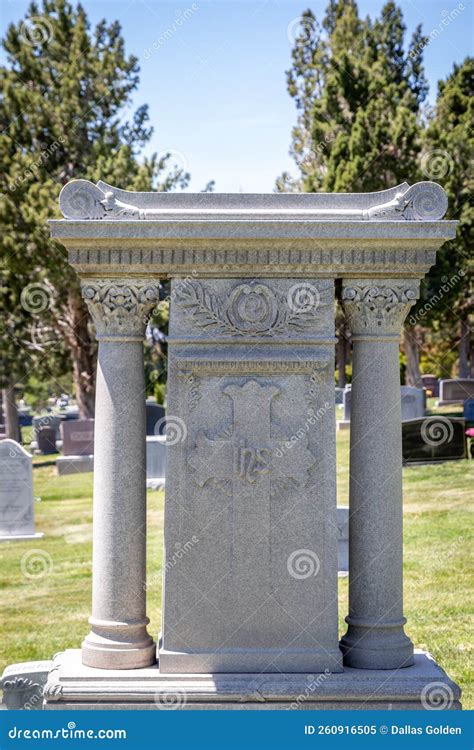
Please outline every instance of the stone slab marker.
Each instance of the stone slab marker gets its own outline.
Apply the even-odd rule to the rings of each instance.
[[[385,706],[421,707],[423,691],[434,675],[429,656],[420,654],[413,665],[413,646],[404,632],[402,584],[401,424],[398,347],[403,320],[418,294],[419,281],[435,261],[436,249],[455,234],[455,222],[441,222],[448,204],[443,189],[432,183],[404,184],[380,193],[359,194],[213,195],[131,193],[78,179],[63,187],[60,204],[65,220],[51,222],[53,236],[68,248],[70,262],[82,277],[83,294],[96,326],[99,350],[95,444],[93,589],[91,628],[80,653],[72,650],[56,657],[45,691],[46,708],[156,707],[174,690],[186,707],[283,708],[305,691],[317,672],[326,672],[325,697],[308,699],[305,708],[372,706],[375,694]],[[166,475],[164,609],[156,666],[154,644],[146,629],[145,406],[142,345],[147,319],[159,298],[159,279],[171,279]],[[354,341],[351,447],[350,536],[350,598],[347,633],[339,646],[337,628],[337,537],[334,402],[334,280],[342,279],[343,299]],[[361,667],[368,674],[358,683]]]
[[[32,457],[17,441],[9,439],[0,440],[0,541],[18,540],[43,537],[42,533],[35,533],[33,486]]]

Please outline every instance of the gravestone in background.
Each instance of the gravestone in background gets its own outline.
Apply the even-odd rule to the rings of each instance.
[[[430,374],[426,374],[421,376],[422,384],[424,389],[430,392],[431,396],[437,398],[439,395],[439,379],[435,376]]]
[[[343,412],[343,419],[337,421],[337,429],[340,430],[350,429],[351,402],[352,388],[351,384],[347,384],[344,389],[342,394]]]
[[[60,440],[60,426],[62,419],[59,415],[50,413],[38,416],[34,416],[32,420],[34,431],[34,435],[36,442],[38,435],[38,430],[44,427],[50,427],[54,428],[56,435],[56,441]]]
[[[10,439],[0,440],[0,541],[43,537],[43,533],[35,533],[32,464],[32,457],[22,446]]]
[[[342,405],[343,401],[343,397],[344,389],[336,386],[335,391],[335,401],[336,405]]]
[[[440,381],[440,396],[439,405],[447,405],[457,403],[462,403],[468,399],[474,397],[474,379],[445,379]]]
[[[164,419],[165,415],[165,410],[163,406],[150,399],[147,399],[146,404],[146,436],[165,435],[165,423]]]
[[[36,444],[37,446],[36,451],[43,455],[49,455],[57,453],[56,436],[56,429],[52,426],[40,426],[36,431]]]
[[[62,452],[64,456],[77,456],[92,455],[94,452],[94,419],[85,419],[83,420],[72,420],[62,423],[60,429],[63,441]]]
[[[166,437],[162,435],[154,435],[146,437],[146,469],[147,487],[151,489],[156,489],[165,486],[166,458]]]
[[[57,470],[59,475],[88,472],[93,471],[94,461],[93,462],[94,446],[94,419],[75,420],[63,421],[60,428],[63,442],[62,447],[63,456],[59,457],[56,462]]]
[[[424,417],[425,412],[425,395],[424,390],[408,386],[401,386],[401,409],[402,421]]]
[[[441,461],[467,459],[467,442],[465,432],[465,420],[461,418],[450,418],[438,415],[421,419],[408,420],[402,423],[402,450],[404,463],[428,463]]]

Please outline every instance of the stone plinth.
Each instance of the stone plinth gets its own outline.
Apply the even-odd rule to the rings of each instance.
[[[110,670],[105,677],[103,671],[83,666],[79,651],[69,650],[56,656],[44,692],[46,710],[111,710],[161,710],[165,708],[213,710],[358,710],[378,709],[401,710],[460,709],[461,690],[435,662],[429,653],[416,651],[413,667],[395,670],[359,670],[346,667],[343,673],[296,674],[292,673],[262,674],[161,674],[157,666],[130,671]]]
[[[380,193],[345,195],[233,195],[128,193],[107,185],[79,180],[64,187],[59,201],[66,220],[51,222],[53,236],[68,248],[70,262],[82,278],[83,295],[94,319],[99,342],[94,489],[94,545],[91,632],[84,640],[81,666],[76,656],[52,669],[47,708],[113,706],[152,707],[151,695],[163,696],[163,686],[178,688],[195,707],[285,707],[307,687],[310,676],[328,677],[326,698],[309,705],[342,707],[392,702],[418,707],[429,673],[425,656],[418,665],[403,627],[402,586],[401,418],[398,355],[399,336],[405,315],[417,298],[419,281],[435,261],[436,249],[455,234],[455,222],[441,221],[448,205],[443,190],[433,183],[405,184]],[[166,418],[167,452],[163,629],[156,668],[154,645],[146,632],[145,571],[145,411],[142,340],[146,322],[159,298],[159,279],[171,279],[168,400]],[[337,638],[337,539],[334,401],[334,287],[339,278],[354,343],[351,446],[350,535],[350,602],[347,632],[342,641],[344,668]]]

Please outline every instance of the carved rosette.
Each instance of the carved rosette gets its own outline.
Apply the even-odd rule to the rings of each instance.
[[[98,340],[139,340],[143,338],[147,322],[155,306],[159,300],[159,283],[142,280],[95,280],[83,282],[81,286],[82,295],[88,307],[96,327],[96,333]]]
[[[404,321],[410,309],[415,303],[419,296],[419,281],[413,280],[363,280],[359,279],[353,282],[347,280],[343,286],[342,298],[344,309],[348,318],[350,328],[354,336],[370,335],[375,336],[399,336]]]

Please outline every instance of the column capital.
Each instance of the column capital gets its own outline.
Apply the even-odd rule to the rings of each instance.
[[[82,281],[81,288],[82,296],[88,307],[96,327],[97,340],[134,341],[143,339],[147,322],[152,311],[159,300],[159,282],[141,279],[94,279]]]
[[[419,297],[420,280],[414,279],[347,279],[343,281],[342,298],[343,306],[346,313],[353,338],[363,337],[389,339],[399,337],[403,323],[410,309]]]

